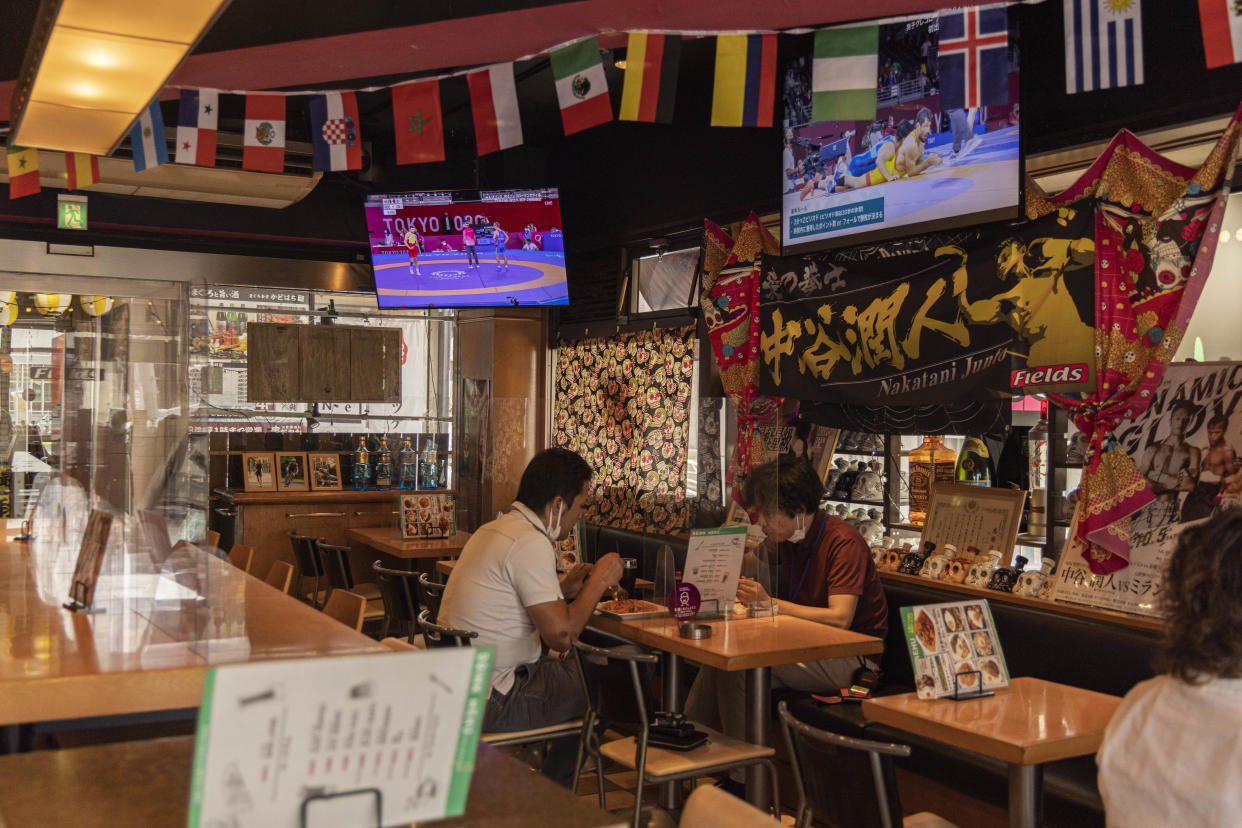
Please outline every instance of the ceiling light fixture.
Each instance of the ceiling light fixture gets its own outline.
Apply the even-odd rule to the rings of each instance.
[[[14,92],[12,144],[47,149],[107,155],[119,144],[140,112],[149,104],[224,9],[230,0],[180,0],[176,4],[152,0],[42,0]]]

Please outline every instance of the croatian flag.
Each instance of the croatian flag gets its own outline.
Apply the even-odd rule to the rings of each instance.
[[[313,168],[316,172],[361,169],[362,161],[359,120],[356,94],[352,92],[311,95],[309,102],[313,151]]]
[[[1144,84],[1141,0],[1063,0],[1064,16],[1066,89],[1067,94]]]
[[[176,163],[215,167],[218,127],[218,91],[213,89],[181,90],[176,141],[177,145],[175,159]]]
[[[940,95],[942,109],[971,109],[983,106],[1004,106],[1009,102],[1008,83],[1008,26],[1007,11],[1004,6],[985,6],[939,13],[937,64],[940,75]]]
[[[158,99],[156,99],[141,113],[131,130],[130,137],[134,170],[139,171],[162,164],[168,163],[168,155],[163,118]]]

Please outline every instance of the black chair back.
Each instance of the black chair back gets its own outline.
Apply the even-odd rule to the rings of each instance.
[[[352,590],[356,584],[349,566],[349,558],[350,548],[346,546],[329,545],[318,538],[317,545],[317,550],[329,584],[334,589],[341,589]]]
[[[314,578],[314,586],[310,601],[315,608],[322,608],[319,600],[320,580],[325,574],[324,567],[318,551],[318,544],[321,539],[299,534],[292,530],[288,531],[297,572],[295,586],[295,595],[300,598],[304,597],[303,586],[303,578]]]
[[[430,614],[428,610],[424,610],[417,616],[417,625],[428,648],[439,647],[471,647],[471,640],[478,637],[478,633],[473,631],[446,627],[435,623],[430,620]]]
[[[420,605],[430,611],[430,620],[434,622],[438,621],[442,596],[446,585],[437,581],[428,573],[419,573],[418,581]]]
[[[372,567],[385,609],[385,622],[383,636],[402,635],[412,644],[416,632],[417,604],[417,572],[393,569],[383,566],[380,560],[375,560]]]

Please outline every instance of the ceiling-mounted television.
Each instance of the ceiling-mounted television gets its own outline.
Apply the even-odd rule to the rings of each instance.
[[[551,188],[521,190],[412,192],[368,195],[364,205],[379,308],[460,308],[494,306],[568,305],[568,295],[558,190]]]
[[[876,110],[874,120],[813,121],[814,96],[852,93],[812,92],[817,71],[832,83],[831,62],[805,55],[787,63],[783,77],[782,244],[786,254],[873,241],[1017,217],[1021,192],[1018,55],[1004,6],[883,20],[878,27],[878,58],[875,65]]]

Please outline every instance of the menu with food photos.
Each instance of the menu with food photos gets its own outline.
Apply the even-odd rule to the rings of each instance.
[[[966,601],[914,606],[901,608],[902,623],[912,661],[917,695],[926,699],[957,695],[966,696],[1009,686],[1010,677],[987,599]]]
[[[447,494],[418,493],[400,495],[400,526],[403,539],[430,539],[450,537],[455,534],[454,503],[453,495]]]

